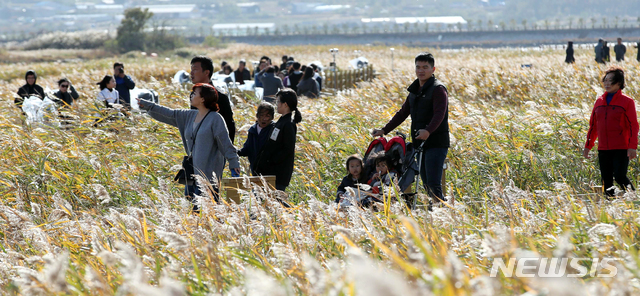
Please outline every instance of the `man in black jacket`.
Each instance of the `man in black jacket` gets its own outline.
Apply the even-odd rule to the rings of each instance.
[[[203,83],[207,83],[213,85],[211,82],[211,78],[213,74],[213,69],[214,69],[212,60],[208,57],[204,56],[196,56],[191,61],[191,73],[190,73],[192,84]],[[228,96],[218,91],[218,103],[219,109],[218,113],[222,116],[226,124],[231,142],[233,143],[234,141],[236,130],[235,123],[233,117],[233,112],[230,101]]]
[[[290,88],[297,92],[297,86],[304,74],[300,71],[301,65],[299,62],[294,62],[293,65],[293,73],[292,73],[288,75],[289,85]]]
[[[35,96],[44,99],[45,93],[42,87],[36,84],[37,76],[34,70],[28,70],[25,75],[26,84],[19,88],[17,92],[18,96],[15,100],[16,106],[21,107],[23,101],[31,96]]]
[[[433,76],[436,68],[433,54],[422,52],[415,57],[415,69],[417,78],[408,88],[409,94],[401,108],[388,123],[384,128],[372,130],[372,136],[377,137],[387,134],[397,127],[410,115],[412,120],[411,127],[411,134],[414,146],[419,147],[424,142],[420,170],[423,183],[429,194],[436,202],[445,201],[441,185],[443,168],[450,144],[448,121],[448,96],[446,87]]]
[[[623,43],[622,45],[622,38],[617,38],[617,43],[614,47],[614,51],[616,56],[616,61],[621,62],[619,61],[624,61],[624,57],[626,52],[626,47]]]
[[[250,80],[251,80],[251,75],[250,71],[246,68],[246,61],[242,58],[239,62],[238,68],[234,71],[235,81],[239,83],[240,84],[245,84],[245,82],[243,81]]]

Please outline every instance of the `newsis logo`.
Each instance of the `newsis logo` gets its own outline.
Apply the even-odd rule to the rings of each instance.
[[[490,273],[490,277],[496,277],[499,272],[506,277],[512,277],[529,278],[537,276],[544,278],[556,278],[560,277],[579,278],[589,275],[591,277],[610,278],[617,275],[617,267],[611,263],[620,259],[608,258],[601,259],[597,258],[510,258],[507,264],[502,258],[495,258]]]

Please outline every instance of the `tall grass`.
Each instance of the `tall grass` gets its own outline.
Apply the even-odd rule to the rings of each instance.
[[[320,99],[303,99],[299,105],[304,117],[299,127],[295,171],[287,196],[295,208],[284,208],[275,200],[275,193],[260,185],[245,193],[240,204],[228,203],[214,204],[210,195],[202,196],[202,214],[192,215],[179,186],[170,181],[183,152],[177,130],[138,114],[93,128],[93,99],[100,76],[109,73],[113,60],[95,60],[72,63],[15,64],[0,70],[0,137],[0,193],[0,286],[5,293],[121,295],[248,294],[254,295],[331,294],[412,295],[416,294],[477,295],[534,294],[559,295],[613,295],[638,292],[638,197],[632,192],[610,203],[592,192],[600,177],[594,160],[584,160],[580,156],[592,104],[602,90],[598,83],[604,68],[591,63],[591,52],[577,50],[577,65],[565,66],[563,52],[502,50],[435,51],[437,75],[449,89],[451,141],[446,194],[457,202],[430,212],[421,209],[410,211],[401,203],[394,203],[379,213],[352,207],[343,212],[332,203],[336,187],[345,173],[343,162],[349,154],[362,153],[371,139],[368,131],[387,122],[404,101],[407,86],[414,78],[412,66],[416,48],[395,47],[395,73],[389,69],[390,59],[387,48],[367,47],[361,51],[376,66],[380,78],[357,88]],[[52,87],[60,75],[69,77],[83,97],[68,113],[81,118],[75,127],[66,130],[49,126],[26,126],[21,113],[12,106],[12,94],[23,82],[23,73],[31,68],[38,70],[40,84]],[[493,258],[538,257],[618,258],[618,276],[611,278],[523,278],[489,277]],[[188,69],[188,59],[173,57],[167,59],[121,58],[139,86],[157,89],[164,105],[186,108],[188,92],[168,81],[177,70]],[[208,56],[234,64],[241,58],[256,59],[265,54],[275,60],[282,54],[292,54],[301,62],[332,59],[327,49],[315,47],[263,47],[232,45],[225,49],[208,52]],[[256,101],[236,98],[235,117],[240,130],[236,145],[241,145],[255,116]],[[638,63],[627,62],[627,94],[638,98]],[[337,64],[345,65],[355,48],[342,49]],[[638,161],[629,166],[633,183],[637,183]],[[398,129],[407,132],[409,120]]]

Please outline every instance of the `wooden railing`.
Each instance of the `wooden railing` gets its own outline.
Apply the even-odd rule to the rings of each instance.
[[[343,90],[355,87],[357,82],[372,81],[374,77],[373,65],[368,65],[363,68],[354,70],[350,70],[340,71],[342,70],[333,71],[330,69],[325,72],[325,78],[323,82],[323,90]]]

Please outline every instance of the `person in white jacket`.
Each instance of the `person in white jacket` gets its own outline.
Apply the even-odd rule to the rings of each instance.
[[[116,82],[113,76],[107,74],[98,84],[100,87],[101,91],[98,93],[97,98],[98,101],[104,101],[107,107],[111,107],[112,104],[120,104],[120,99],[119,92],[115,89],[116,85]]]

